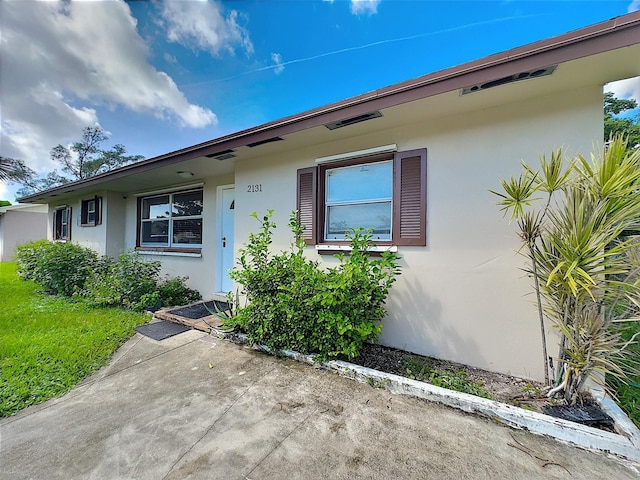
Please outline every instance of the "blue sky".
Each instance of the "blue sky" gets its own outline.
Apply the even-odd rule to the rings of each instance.
[[[0,58],[1,155],[24,159],[28,165],[43,174],[54,167],[47,152],[58,143],[67,144],[78,139],[84,126],[99,124],[111,135],[110,143],[124,143],[129,153],[151,157],[418,76],[615,17],[640,8],[640,0],[576,1],[527,1],[511,0],[477,1],[319,0],[243,1],[191,0],[34,2],[27,0],[8,0],[0,3]],[[613,87],[617,96],[640,99],[640,82],[636,79]],[[0,197],[14,201],[15,186],[0,185]]]

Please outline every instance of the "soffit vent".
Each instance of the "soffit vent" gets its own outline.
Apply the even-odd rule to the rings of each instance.
[[[236,157],[234,153],[233,154],[234,150],[228,149],[222,151],[210,154],[204,155],[208,158],[212,158],[220,161]]]
[[[252,148],[261,145],[274,142],[282,141],[284,140],[280,137],[274,137],[267,139],[247,144],[248,147]]]
[[[557,65],[547,67],[519,73],[498,79],[464,88],[461,90],[461,94],[463,95],[511,83],[524,80],[550,75],[556,70]]]
[[[329,123],[325,125],[329,130],[333,130],[351,125],[372,119],[382,117],[382,113],[379,111],[375,111],[345,119],[335,122]]]

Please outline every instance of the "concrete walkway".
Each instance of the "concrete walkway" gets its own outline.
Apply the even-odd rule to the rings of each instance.
[[[137,334],[118,351],[111,364],[65,396],[28,409],[0,422],[0,478],[5,479],[311,479],[343,478],[392,479],[620,479],[639,478],[637,472],[613,458],[575,448],[544,437],[510,429],[476,417],[410,397],[398,396],[309,366],[255,352],[193,330],[160,342]]]

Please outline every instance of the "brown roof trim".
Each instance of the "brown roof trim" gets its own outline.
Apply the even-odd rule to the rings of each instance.
[[[107,179],[112,180],[167,165],[228,149],[232,149],[267,140],[273,137],[286,135],[328,123],[455,90],[519,72],[565,62],[640,43],[640,10],[586,27],[416,78],[283,118],[133,164],[87,179],[74,182],[43,192],[18,199],[23,202],[32,202],[69,189],[97,184]]]

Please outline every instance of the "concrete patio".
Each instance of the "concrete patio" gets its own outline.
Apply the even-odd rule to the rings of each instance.
[[[0,422],[0,477],[8,479],[182,479],[186,478],[255,479],[393,478],[474,479],[484,478],[501,479],[623,479],[640,478],[637,468],[616,458],[579,449],[545,437],[514,429],[415,398],[400,396],[305,365],[273,357],[192,330],[159,342],[137,334],[118,351],[111,364],[63,397],[23,411]]]

